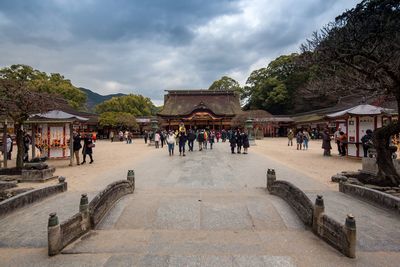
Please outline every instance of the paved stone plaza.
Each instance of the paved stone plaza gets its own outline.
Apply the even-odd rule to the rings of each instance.
[[[100,142],[96,145],[95,164],[91,165],[58,169],[59,174],[64,172],[71,185],[68,192],[50,198],[0,219],[0,266],[206,266],[397,266],[400,259],[400,237],[399,216],[354,199],[337,191],[335,186],[315,179],[297,171],[295,167],[275,161],[262,140],[257,147],[251,147],[249,155],[230,155],[228,143],[218,143],[213,150],[189,152],[186,157],[169,157],[166,149],[156,149],[141,144],[142,139],[132,144]],[[268,168],[276,169],[278,179],[291,181],[307,193],[313,202],[317,194],[323,194],[327,213],[344,224],[346,213],[353,213],[357,221],[357,259],[353,260],[342,255],[306,229],[289,206],[281,199],[265,192],[265,173]],[[134,169],[136,173],[136,189],[133,195],[129,195],[118,202],[96,231],[91,232],[65,249],[62,254],[51,258],[47,257],[47,220],[49,212],[56,211],[61,221],[77,212],[80,194],[87,191],[90,199],[110,182],[126,178],[127,169]],[[326,181],[333,173],[326,173]]]

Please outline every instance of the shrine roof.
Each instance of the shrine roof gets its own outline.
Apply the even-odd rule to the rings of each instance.
[[[239,95],[232,91],[220,91],[198,90],[167,90],[168,94],[165,97],[163,109],[157,114],[161,116],[173,116],[188,115],[197,110],[208,110],[217,115],[234,116],[242,112],[240,106]]]

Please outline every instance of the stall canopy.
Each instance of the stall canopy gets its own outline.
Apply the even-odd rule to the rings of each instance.
[[[28,123],[37,122],[51,121],[51,122],[55,121],[66,122],[83,121],[87,121],[88,119],[58,110],[54,110],[44,113],[40,113],[31,115],[28,121]]]
[[[335,118],[349,116],[365,116],[382,115],[386,114],[389,115],[393,113],[393,110],[391,109],[384,108],[367,104],[362,104],[351,108],[341,111],[326,115],[329,118]]]
[[[70,160],[70,165],[72,165],[73,157],[73,144],[72,139],[74,127],[73,128],[74,123],[87,121],[89,119],[58,110],[52,110],[45,113],[32,114],[26,123],[32,125],[32,158],[36,157],[36,148],[38,148],[41,156],[45,156],[52,158],[64,159],[69,158]]]

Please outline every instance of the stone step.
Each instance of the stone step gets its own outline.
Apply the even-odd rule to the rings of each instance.
[[[233,255],[229,256],[209,255],[153,255],[117,255],[110,257],[104,265],[104,267],[125,266],[180,266],[216,266],[220,267],[225,266],[254,266],[289,267],[296,266],[292,257],[286,256],[260,255]]]
[[[332,250],[309,231],[212,231],[198,230],[194,231],[178,230],[96,230],[90,232],[63,250],[63,254],[88,253],[123,253],[160,254],[167,255],[171,254],[192,255],[222,255],[245,254],[251,255],[268,253],[279,254],[294,253],[300,250],[303,246],[319,248],[322,247]]]

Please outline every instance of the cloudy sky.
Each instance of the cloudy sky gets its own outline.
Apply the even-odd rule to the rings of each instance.
[[[142,94],[150,98],[157,104],[162,104],[164,89],[189,89],[208,88],[212,82],[225,75],[232,77],[243,85],[249,75],[253,70],[266,66],[268,62],[280,55],[298,51],[299,45],[315,31],[319,29],[347,9],[352,8],[360,0],[139,0],[0,0],[0,67],[15,64],[26,64],[42,71],[60,73],[72,81],[75,86],[88,88],[101,94],[107,94],[120,92]]]

